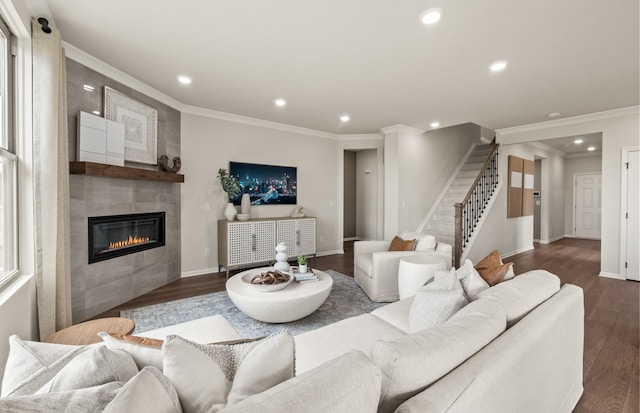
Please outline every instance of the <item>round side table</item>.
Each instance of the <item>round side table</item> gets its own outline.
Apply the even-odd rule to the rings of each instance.
[[[44,342],[60,344],[77,345],[84,345],[98,343],[103,340],[96,334],[101,331],[112,334],[129,334],[135,329],[135,323],[130,319],[119,317],[111,317],[107,318],[103,318],[86,321],[69,327],[59,331],[45,338]]]
[[[401,259],[399,264],[398,283],[399,299],[407,298],[414,295],[428,280],[432,279],[436,270],[446,270],[446,261],[443,257],[426,255],[414,255],[416,256],[405,257]]]

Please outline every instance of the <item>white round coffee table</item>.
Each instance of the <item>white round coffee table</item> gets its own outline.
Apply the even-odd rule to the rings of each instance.
[[[428,280],[432,279],[436,270],[446,270],[446,261],[443,257],[426,255],[414,255],[416,256],[405,257],[400,260],[398,274],[398,284],[399,298],[401,299],[413,296]]]
[[[294,321],[303,318],[317,310],[325,301],[330,293],[333,284],[333,280],[327,273],[313,269],[319,280],[315,282],[301,283],[294,281],[282,290],[269,292],[260,292],[250,289],[248,283],[242,279],[248,274],[256,275],[264,271],[273,270],[273,267],[253,269],[236,274],[226,282],[226,290],[232,302],[244,313],[257,320],[272,323],[282,323]]]

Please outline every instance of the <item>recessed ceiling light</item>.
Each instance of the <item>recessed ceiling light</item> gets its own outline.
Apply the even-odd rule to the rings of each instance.
[[[557,118],[562,116],[562,113],[558,112],[554,112],[547,114],[547,117],[550,118]]]
[[[90,85],[85,84],[84,83],[83,88],[86,91],[92,92],[96,89],[94,87]]]
[[[95,110],[93,111],[92,112],[92,113],[99,116],[101,114],[100,111],[96,110]]]
[[[180,83],[186,85],[191,84],[192,82],[191,78],[185,75],[179,75],[177,78]]]
[[[489,67],[489,69],[493,72],[499,72],[503,70],[507,67],[508,62],[506,61],[499,61],[492,63]]]
[[[589,151],[595,151],[596,147],[594,146],[590,146],[586,149]]]
[[[573,143],[578,144],[582,144],[584,142],[583,139],[577,139],[573,141],[575,142]]]
[[[286,101],[283,99],[279,98],[274,101],[275,105],[279,107],[284,107],[286,105]]]
[[[342,122],[348,122],[350,119],[351,118],[347,115],[343,115],[339,117]]]
[[[436,121],[433,122],[429,125],[433,128],[438,128],[440,125],[440,123]]]
[[[433,24],[437,22],[441,19],[442,15],[442,10],[437,8],[432,8],[424,11],[420,16],[420,20],[424,25],[428,25]]]

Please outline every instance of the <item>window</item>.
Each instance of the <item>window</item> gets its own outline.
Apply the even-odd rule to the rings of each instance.
[[[0,21],[0,285],[6,283],[17,271],[17,173],[17,157],[15,153],[15,140],[13,134],[12,116],[13,102],[12,92],[13,88],[13,60],[11,54],[11,34],[5,24]]]

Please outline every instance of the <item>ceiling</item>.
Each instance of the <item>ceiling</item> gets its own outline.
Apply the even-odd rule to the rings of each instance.
[[[335,133],[376,133],[383,127],[400,124],[428,130],[435,120],[445,127],[470,121],[493,130],[544,121],[552,111],[567,117],[639,105],[639,2],[635,0],[547,0],[525,1],[326,0],[320,1],[280,0],[205,1],[111,0],[26,0],[34,18],[44,16],[62,32],[63,40],[187,105]],[[444,10],[441,21],[426,27],[419,20],[420,13],[434,6]],[[491,73],[487,67],[496,60],[508,60],[507,69],[500,73]],[[177,75],[189,75],[194,82],[187,86],[177,83]],[[284,108],[274,105],[275,98],[287,99]],[[349,122],[340,122],[339,115],[349,114]]]
[[[561,152],[566,156],[570,157],[575,156],[587,156],[591,155],[596,156],[601,156],[602,152],[602,133],[593,133],[589,134],[577,135],[537,141],[537,142],[549,146],[557,151]],[[587,149],[592,146],[594,149],[590,151]]]

